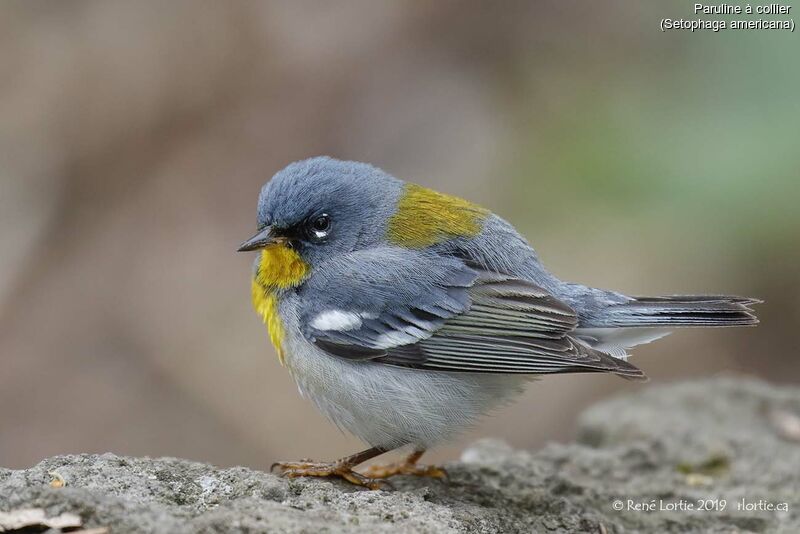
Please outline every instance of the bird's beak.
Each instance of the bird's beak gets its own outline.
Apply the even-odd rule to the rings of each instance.
[[[241,244],[237,251],[239,252],[252,251],[264,248],[272,244],[278,243],[282,240],[280,237],[275,235],[272,226],[267,226],[255,235]]]

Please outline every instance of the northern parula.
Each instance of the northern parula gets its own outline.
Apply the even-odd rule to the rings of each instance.
[[[676,327],[757,325],[751,306],[759,300],[730,296],[636,297],[561,281],[545,269],[525,239],[506,221],[476,204],[398,179],[369,164],[318,157],[289,164],[264,185],[258,200],[258,233],[240,246],[239,251],[260,251],[253,268],[252,303],[267,325],[271,342],[300,389],[333,423],[369,444],[371,448],[334,462],[284,462],[273,465],[285,476],[336,476],[370,488],[382,487],[380,480],[398,473],[442,477],[444,470],[416,463],[426,449],[461,432],[489,410],[511,400],[531,380],[546,374],[588,372],[612,373],[628,379],[645,379],[644,373],[626,360],[628,348],[663,337]],[[398,447],[410,447],[411,453],[405,461],[356,473],[354,466]]]

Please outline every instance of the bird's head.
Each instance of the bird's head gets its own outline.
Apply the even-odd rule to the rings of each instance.
[[[262,250],[255,267],[256,283],[263,289],[286,289],[300,285],[316,267],[336,256],[375,247],[388,246],[423,249],[456,238],[471,238],[479,234],[489,212],[465,200],[402,181],[367,163],[336,160],[328,157],[316,157],[291,164],[279,172],[262,188],[258,203],[258,233],[241,245],[240,251]]]
[[[240,246],[239,251],[261,250],[261,256],[256,263],[256,275],[263,277],[265,286],[288,288],[300,284],[313,269],[332,257],[353,251],[381,245],[385,239],[387,223],[403,191],[403,182],[366,163],[341,161],[326,157],[317,157],[293,163],[277,173],[263,187],[259,197],[257,218],[258,232]]]

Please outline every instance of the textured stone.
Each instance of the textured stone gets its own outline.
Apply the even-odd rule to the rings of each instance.
[[[741,379],[721,378],[659,387],[644,387],[640,393],[614,399],[593,407],[581,417],[576,444],[552,444],[537,452],[516,451],[499,441],[485,440],[464,451],[461,460],[447,466],[451,476],[449,483],[411,478],[395,479],[396,491],[365,491],[338,481],[304,479],[288,480],[243,468],[224,469],[177,459],[126,458],[113,455],[73,455],[50,458],[27,470],[0,470],[0,511],[43,507],[50,517],[66,512],[80,515],[87,527],[109,526],[112,532],[486,532],[800,532],[800,445],[779,425],[800,413],[800,390]],[[726,499],[725,511],[697,511],[698,499]],[[785,504],[787,511],[737,510],[742,498],[757,507]],[[658,510],[669,503],[678,507],[682,501],[695,510]],[[66,481],[62,488],[51,487],[55,472]],[[614,501],[623,501],[623,511],[614,510]],[[654,504],[655,511],[631,509]]]

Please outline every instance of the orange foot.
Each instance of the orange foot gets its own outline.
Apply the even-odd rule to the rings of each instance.
[[[340,462],[329,462],[329,463],[305,461],[298,462],[277,462],[272,465],[270,470],[274,471],[277,469],[280,475],[287,478],[308,477],[339,477],[353,484],[366,487],[372,490],[385,489],[389,488],[388,484],[384,482],[358,473],[352,470],[352,465]]]
[[[368,467],[363,474],[371,479],[383,479],[397,475],[409,475],[442,479],[446,479],[448,476],[446,471],[442,468],[436,466],[420,465],[417,462],[424,453],[424,451],[415,451],[403,461],[385,465],[375,465]]]

